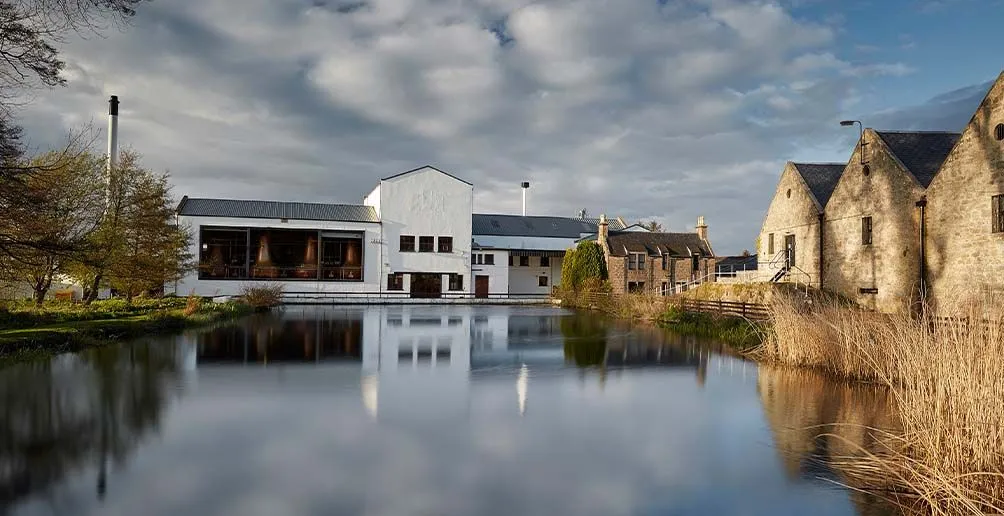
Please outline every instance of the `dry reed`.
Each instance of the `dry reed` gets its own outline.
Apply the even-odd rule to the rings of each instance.
[[[957,303],[937,316],[885,315],[862,311],[835,303],[805,304],[796,299],[776,299],[772,307],[773,332],[757,352],[762,360],[818,369],[834,375],[885,384],[891,391],[902,431],[882,433],[882,446],[844,465],[866,487],[899,494],[897,502],[935,514],[969,514],[1004,513],[1004,355],[1004,299],[998,294],[987,294],[977,299]]]

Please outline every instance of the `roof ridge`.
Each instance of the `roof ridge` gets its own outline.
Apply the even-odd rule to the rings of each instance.
[[[842,166],[846,166],[846,162],[800,162],[792,161],[793,166],[794,165],[827,165]]]
[[[940,131],[922,130],[918,131],[904,130],[885,130],[873,129],[876,133],[883,134],[881,133],[892,134],[931,134],[954,135],[961,135],[961,132],[951,131]]]
[[[350,206],[369,207],[369,205],[361,204],[326,202],[304,201],[283,201],[275,200],[253,199],[220,198],[216,197],[188,197],[187,195],[188,201],[201,201],[199,200],[216,201],[243,202],[283,203],[290,204],[306,204],[334,206]]]

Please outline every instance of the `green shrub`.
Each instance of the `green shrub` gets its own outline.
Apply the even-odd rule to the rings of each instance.
[[[271,308],[281,304],[284,291],[282,284],[270,283],[269,284],[253,285],[246,285],[241,288],[241,298],[244,303],[258,310]]]

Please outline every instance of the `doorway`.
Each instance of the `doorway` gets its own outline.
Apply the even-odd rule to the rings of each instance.
[[[438,274],[420,273],[413,273],[411,276],[411,287],[410,294],[412,298],[440,298],[442,291],[442,275]]]
[[[795,235],[791,234],[789,235],[785,235],[785,241],[786,259],[785,257],[786,268],[790,268],[796,266],[795,257]]]
[[[475,298],[487,298],[489,291],[489,276],[485,275],[476,275],[475,278]]]

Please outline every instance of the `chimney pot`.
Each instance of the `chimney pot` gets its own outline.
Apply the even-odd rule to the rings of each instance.
[[[703,240],[707,241],[708,237],[708,227],[705,221],[705,216],[699,216],[697,222],[696,231],[699,237]]]

